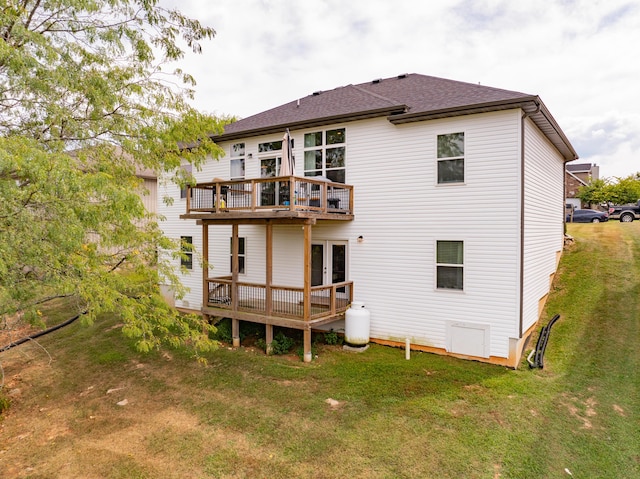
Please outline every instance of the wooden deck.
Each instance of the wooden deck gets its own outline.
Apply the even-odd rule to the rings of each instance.
[[[203,268],[203,315],[232,318],[232,334],[234,346],[239,346],[239,321],[249,321],[266,325],[267,353],[273,339],[273,327],[278,326],[304,330],[304,362],[311,361],[311,328],[343,318],[353,298],[353,283],[349,281],[319,286],[311,286],[312,227],[322,220],[353,221],[354,192],[352,186],[312,177],[280,176],[275,177],[229,181],[217,180],[187,188],[186,211],[181,219],[194,220],[202,226],[202,264],[209,264],[209,228],[221,225],[231,225],[231,276],[210,278],[208,268]],[[278,286],[272,283],[274,265],[273,258],[273,229],[275,225],[301,225],[303,232],[303,287]],[[249,224],[263,225],[265,237],[265,284],[255,284],[239,281],[239,226]]]
[[[236,221],[249,223],[253,220],[289,220],[293,222],[306,219],[325,219],[347,221],[353,220],[353,187],[345,184],[319,180],[309,177],[299,177],[291,176],[229,181],[216,181],[209,183],[201,183],[187,188],[187,212],[180,218],[187,219],[223,221]]]
[[[267,286],[263,284],[240,282],[234,283],[228,276],[206,280],[209,293],[206,306],[202,309],[204,314],[212,316],[221,316],[241,320],[296,329],[310,330],[313,326],[317,326],[343,318],[352,300],[353,282],[337,283],[330,285],[312,287],[308,300],[311,304],[309,316],[305,318],[305,299],[303,287]],[[234,287],[238,298],[234,308]]]

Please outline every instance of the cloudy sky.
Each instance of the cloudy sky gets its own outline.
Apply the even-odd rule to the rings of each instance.
[[[188,54],[179,66],[195,76],[197,83],[195,105],[204,112],[245,117],[322,90],[394,76],[403,73],[418,73],[539,95],[563,129],[580,156],[578,161],[599,164],[601,177],[623,177],[640,170],[640,0],[262,0],[159,0],[166,6],[176,5],[184,13],[216,29],[216,39],[203,43],[203,55]]]

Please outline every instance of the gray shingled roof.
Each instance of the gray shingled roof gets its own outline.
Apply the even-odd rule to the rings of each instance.
[[[391,123],[402,123],[467,114],[515,108],[521,108],[530,115],[536,123],[568,160],[576,159],[577,155],[563,133],[539,98],[535,95],[417,74],[405,74],[398,76],[355,85],[349,85],[326,91],[318,92],[227,125],[223,134],[212,138],[217,141],[285,131],[286,127],[292,129],[305,128],[374,117],[386,116]]]
[[[568,164],[566,165],[566,169],[571,172],[590,172],[592,168],[593,165],[590,163],[581,163],[579,164]]]

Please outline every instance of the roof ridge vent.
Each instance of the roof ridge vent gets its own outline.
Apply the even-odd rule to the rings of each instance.
[[[403,79],[408,77],[408,73],[404,73],[397,76],[398,79]]]
[[[312,93],[314,94],[311,95],[315,96],[319,96],[322,92],[323,91],[319,90]]]
[[[379,79],[374,79],[372,82],[372,84],[377,84],[382,82],[382,78],[377,78]]]

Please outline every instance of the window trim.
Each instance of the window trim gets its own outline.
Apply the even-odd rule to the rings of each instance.
[[[465,241],[457,239],[440,239],[435,241],[434,250],[434,262],[435,266],[434,277],[434,289],[439,292],[443,291],[457,293],[461,293],[465,292],[466,278],[466,268],[465,245]],[[462,246],[462,263],[438,263],[438,247],[439,243],[460,243]],[[456,288],[438,287],[438,272],[440,267],[453,268],[459,268],[462,272],[462,288]]]
[[[238,142],[230,145],[229,174],[229,180],[242,180],[246,179],[246,142]],[[241,162],[242,168],[242,176],[233,176],[232,162]],[[234,153],[235,147],[242,144],[242,154],[236,155]]]
[[[435,182],[436,186],[458,186],[466,184],[467,175],[466,170],[467,166],[466,153],[466,141],[467,135],[465,130],[458,130],[444,133],[437,133],[435,141],[435,157],[436,161],[435,178]],[[440,158],[438,155],[438,138],[447,135],[453,135],[456,134],[463,134],[463,152],[462,156],[448,157],[444,157]],[[462,180],[444,182],[440,182],[439,177],[439,166],[441,162],[450,161],[458,161],[463,160],[463,166],[462,173],[463,177]]]
[[[238,249],[239,269],[238,275],[246,276],[247,272],[247,238],[244,236],[238,236],[239,245]],[[233,250],[233,246],[232,244],[233,238],[231,235],[229,244],[230,248],[229,255],[229,273],[232,274]],[[245,267],[242,267],[240,263],[240,259],[242,259]],[[240,247],[244,244],[244,248]],[[240,252],[242,249],[244,252]]]
[[[343,126],[339,127],[308,131],[303,134],[303,158],[302,162],[304,176],[310,178],[314,178],[314,176],[320,176],[329,177],[328,172],[334,172],[342,171],[344,176],[344,183],[347,184],[347,161],[348,151],[346,139],[347,128]],[[343,157],[344,166],[333,168],[328,167],[327,151],[340,148],[344,150]],[[306,160],[307,152],[315,152],[320,151],[322,156],[322,169],[315,168],[309,169],[306,168]],[[327,138],[328,132],[334,131],[343,130],[344,140],[342,143],[328,143]],[[322,136],[322,144],[313,146],[306,146],[305,139],[307,135],[317,135],[319,132]],[[312,177],[306,173],[313,173]]]
[[[180,265],[188,270],[193,270],[193,236],[180,236],[180,243],[181,252],[183,256],[180,257]],[[185,245],[190,245],[192,248],[186,248]]]

